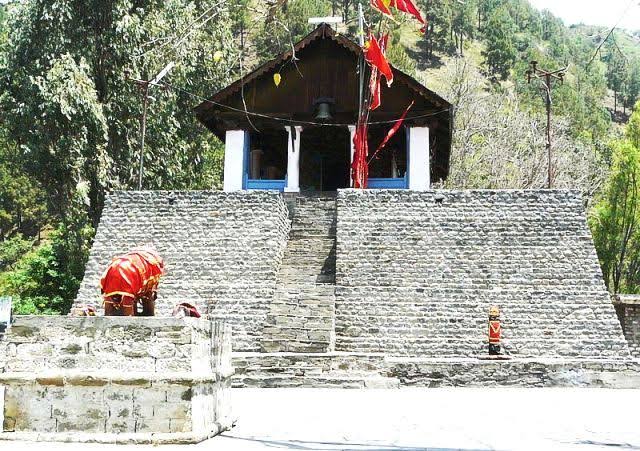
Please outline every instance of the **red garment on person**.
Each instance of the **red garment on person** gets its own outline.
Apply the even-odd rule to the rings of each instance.
[[[489,343],[494,344],[499,344],[501,337],[501,325],[499,320],[489,320]]]

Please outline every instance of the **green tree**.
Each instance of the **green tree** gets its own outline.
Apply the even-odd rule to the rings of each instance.
[[[426,19],[428,23],[427,29],[424,36],[426,41],[425,46],[427,59],[432,59],[434,55],[434,50],[448,53],[453,51],[455,47],[453,36],[453,25],[454,9],[452,0],[426,0],[421,5],[426,12]]]
[[[477,11],[477,27],[478,31],[483,31],[486,23],[496,9],[500,7],[504,0],[478,0]]]
[[[506,79],[517,55],[516,49],[513,43],[513,23],[506,9],[500,8],[494,12],[489,21],[485,31],[485,36],[487,48],[482,54],[485,58],[485,62],[490,72],[499,75],[502,79]]]
[[[632,66],[628,73],[628,77],[625,79],[625,83],[623,99],[623,104],[625,109],[632,108],[639,99],[640,101],[640,59],[633,61]]]
[[[40,187],[38,182],[23,171],[20,162],[15,159],[16,151],[0,141],[0,242],[15,235],[35,236],[46,222],[47,216],[45,192]]]
[[[464,41],[465,37],[471,38],[473,36],[474,26],[474,19],[476,15],[476,6],[474,0],[465,0],[464,2],[460,2],[455,9],[453,17],[452,26],[454,34],[454,39],[456,50],[460,55],[464,55]]]
[[[626,58],[620,51],[614,40],[610,38],[606,45],[606,54],[605,61],[607,65],[607,71],[606,75],[608,87],[614,92],[614,112],[617,112],[619,96],[623,90],[627,76],[627,69]]]
[[[78,182],[89,182],[89,212],[94,225],[99,216],[106,188],[133,188],[137,185],[141,106],[141,94],[132,80],[126,77],[149,80],[171,60],[177,64],[165,80],[181,89],[153,89],[148,118],[144,187],[149,189],[211,187],[212,180],[205,170],[210,159],[219,161],[220,143],[194,119],[192,109],[200,100],[226,84],[237,61],[227,8],[191,0],[170,0],[165,2],[120,0],[106,2],[102,0],[53,2],[46,0],[34,0],[18,4],[12,16],[5,61],[0,68],[2,119],[7,126],[10,139],[19,143],[21,153],[33,163],[27,169],[53,195],[51,205],[58,217],[63,215]],[[217,62],[212,56],[221,51],[223,58]]]
[[[640,149],[637,145],[637,138],[640,134],[640,113],[636,111],[634,119],[628,126],[627,137],[613,143],[613,162],[607,183],[596,204],[591,220],[592,231],[607,286],[612,293],[635,292],[639,287],[637,258],[640,254]]]

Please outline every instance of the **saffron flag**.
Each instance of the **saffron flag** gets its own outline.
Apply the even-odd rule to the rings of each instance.
[[[390,8],[390,5],[392,0],[371,0],[371,6],[381,12],[383,15],[391,17],[392,15]]]
[[[411,15],[419,21],[423,26],[421,29],[422,34],[426,31],[426,22],[418,9],[411,0],[391,0],[391,6],[392,6],[399,10],[407,13]]]
[[[385,57],[383,49],[386,45],[388,37],[386,35],[381,38],[380,42],[376,39],[374,35],[370,33],[369,38],[365,46],[364,53],[366,61],[372,66],[376,68],[385,78],[388,86],[391,86],[393,79],[393,73],[389,64]],[[383,46],[381,49],[381,42]]]
[[[408,112],[413,105],[415,101],[412,101],[400,117],[395,123],[392,128],[388,131],[386,136],[377,148],[369,160],[369,164],[385,146],[388,142],[395,134],[402,125],[405,118]]]

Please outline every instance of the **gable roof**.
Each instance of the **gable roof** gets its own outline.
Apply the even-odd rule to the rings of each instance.
[[[344,36],[335,32],[328,24],[323,23],[293,46],[293,48],[281,53],[274,58],[264,63],[248,74],[219,91],[196,107],[195,111],[199,118],[202,113],[215,106],[210,102],[220,103],[241,89],[245,85],[280,66],[291,58],[293,54],[297,53],[318,39],[329,39],[335,42],[354,53],[358,57],[363,53],[360,46]],[[450,103],[440,96],[427,88],[412,77],[391,65],[394,72],[394,78],[407,86],[421,96],[443,109],[447,109],[451,107]]]
[[[358,82],[356,72],[356,64],[363,51],[360,46],[341,34],[336,33],[328,24],[322,24],[290,48],[214,94],[195,108],[197,119],[223,141],[227,130],[238,129],[261,129],[275,126],[282,128],[282,120],[304,125],[312,118],[313,106],[320,96],[335,99],[336,124],[350,123],[355,125],[358,104],[357,100]],[[392,66],[395,80],[392,87],[382,86],[383,98],[382,107],[372,113],[372,123],[397,119],[412,99],[416,103],[405,120],[407,126],[429,127],[432,153],[431,178],[435,181],[447,179],[449,171],[453,122],[452,105],[442,97],[427,88],[409,75]],[[298,71],[302,77],[287,78],[288,83],[277,88],[269,75],[284,71]],[[301,56],[295,67],[288,64],[294,54]],[[244,110],[255,113],[250,119]],[[349,74],[347,78],[343,76],[345,69]]]

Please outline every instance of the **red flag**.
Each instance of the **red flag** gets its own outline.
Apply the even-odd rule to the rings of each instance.
[[[380,42],[376,39],[374,35],[370,33],[368,41],[365,45],[364,54],[367,62],[374,67],[376,67],[385,78],[387,82],[387,86],[391,85],[393,81],[393,73],[389,64],[385,57],[383,49],[386,45],[388,37],[386,35],[382,37]],[[380,43],[384,44],[382,49]]]
[[[391,0],[391,6],[393,6],[399,10],[407,13],[415,17],[423,26],[421,29],[421,32],[424,33],[426,29],[426,23],[420,12],[417,8],[413,3],[412,0]]]
[[[389,9],[390,4],[390,0],[371,0],[371,6],[376,9],[378,10],[384,15],[391,17],[392,15],[390,8]]]
[[[370,87],[371,103],[368,110],[372,111],[376,109],[381,105],[380,86],[381,79],[381,75],[375,67],[372,70],[370,77]]]
[[[361,118],[357,126],[353,141],[354,145],[354,156],[352,166],[352,171],[353,187],[356,188],[366,189],[368,178],[368,170],[367,157],[368,153],[367,132],[368,126]]]
[[[402,125],[405,118],[409,110],[413,106],[414,102],[413,100],[400,117],[389,131],[383,140],[377,148],[371,157],[368,162],[370,163],[384,147]]]

